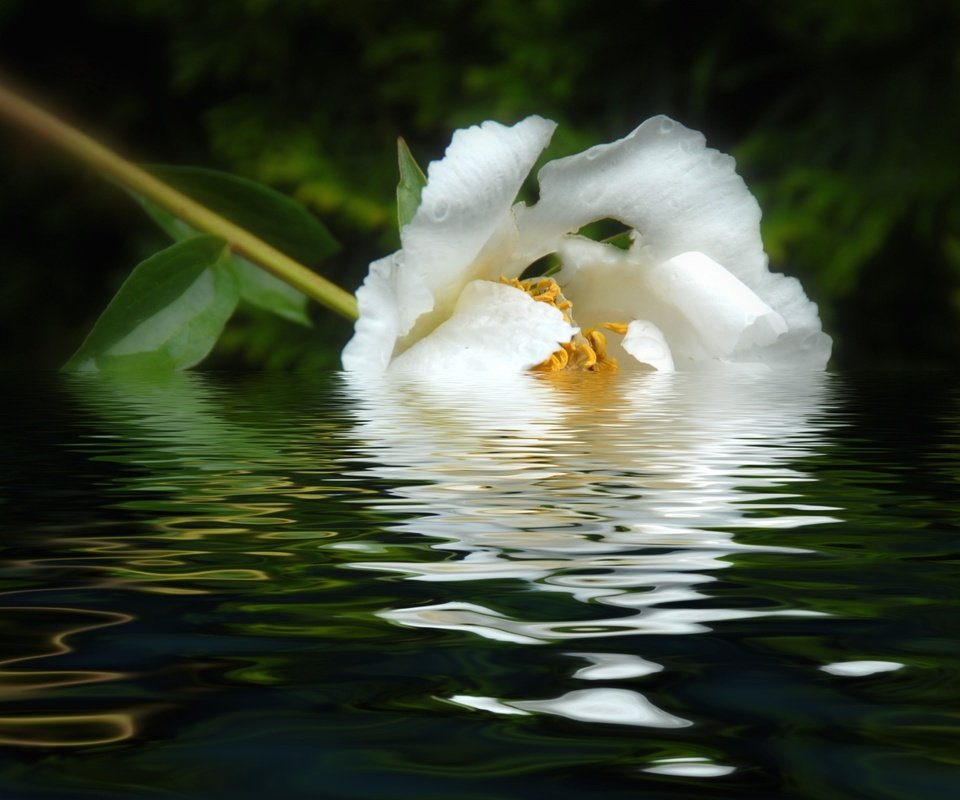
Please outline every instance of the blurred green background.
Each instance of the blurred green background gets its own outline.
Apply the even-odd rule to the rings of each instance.
[[[256,179],[292,194],[320,216],[345,248],[319,269],[351,291],[361,282],[369,261],[395,248],[395,139],[403,135],[422,164],[441,155],[453,129],[490,118],[510,123],[534,112],[560,122],[548,159],[621,137],[650,115],[663,112],[706,134],[709,144],[731,154],[764,210],[764,240],[774,268],[800,278],[836,342],[834,363],[840,367],[957,365],[960,351],[960,4],[944,1],[669,2],[652,0],[616,5],[595,0],[396,2],[385,0],[89,0],[62,4],[40,0],[0,0],[0,70],[31,90],[32,95],[138,161],[217,167]],[[0,125],[1,368],[57,367],[71,354],[132,266],[167,242],[125,194],[61,156]],[[209,364],[311,369],[335,365],[351,327],[318,308],[313,331],[245,310],[233,322]]]

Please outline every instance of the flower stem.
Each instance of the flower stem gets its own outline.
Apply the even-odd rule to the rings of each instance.
[[[10,119],[70,153],[117,183],[151,200],[196,229],[222,237],[232,249],[329,309],[350,320],[357,319],[357,304],[354,296],[281,252],[243,228],[229,221],[120,156],[99,142],[71,126],[0,84],[0,114]]]

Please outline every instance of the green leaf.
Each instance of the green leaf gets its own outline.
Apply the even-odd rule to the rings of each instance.
[[[230,257],[229,262],[238,284],[241,299],[249,304],[273,313],[283,318],[306,327],[312,327],[313,323],[308,314],[308,298],[303,293],[246,259],[235,254]]]
[[[232,253],[225,260],[233,274],[238,286],[241,300],[306,327],[312,327],[313,323],[308,314],[308,298],[303,293],[244,258]],[[180,241],[197,235],[197,231],[148,199],[138,196],[137,200],[158,225],[176,240]]]
[[[134,196],[148,214],[158,225],[162,229],[176,241],[180,241],[198,235],[197,230],[193,228],[165,209],[147,198],[134,193]]]
[[[147,168],[157,177],[302,263],[312,265],[338,250],[339,246],[319,220],[295,200],[253,181],[209,169],[155,165]],[[309,327],[313,325],[307,312],[308,298],[301,292],[248,260],[234,254],[229,259],[238,284],[242,300],[296,323]],[[197,231],[169,212],[147,199],[138,196],[139,202],[158,225],[177,241],[195,235]]]
[[[238,285],[240,297],[243,301],[306,327],[312,327],[313,323],[307,312],[308,298],[303,293],[244,258],[232,253],[225,259]],[[198,235],[196,230],[154,202],[141,196],[135,197],[152,219],[175,240],[179,241]]]
[[[397,188],[398,221],[400,230],[411,221],[420,205],[422,192],[427,183],[427,179],[424,173],[415,160],[402,136],[398,141],[398,158],[400,178]]]
[[[310,212],[294,199],[254,181],[218,171],[201,168],[159,165],[145,167],[155,176],[298,261],[310,267],[339,250],[339,246],[323,224]]]
[[[201,235],[179,242],[140,263],[127,278],[96,323],[85,341],[64,367],[64,371],[83,372],[124,370],[141,371],[180,369],[195,365],[210,352],[237,304],[239,297],[238,287],[232,271],[226,262],[227,245],[220,237]]]

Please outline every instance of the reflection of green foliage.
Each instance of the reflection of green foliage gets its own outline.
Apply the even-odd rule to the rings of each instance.
[[[422,164],[440,155],[452,129],[491,117],[509,122],[536,112],[562,123],[550,154],[562,154],[622,135],[646,116],[662,111],[706,132],[712,145],[733,152],[765,211],[764,234],[774,266],[801,278],[838,340],[839,360],[954,359],[960,354],[959,182],[960,92],[957,52],[960,12],[949,3],[863,0],[845,3],[674,3],[646,0],[609,14],[587,2],[450,2],[397,5],[381,0],[296,0],[207,0],[132,0],[123,4],[101,0],[63,23],[75,40],[44,52],[43,83],[69,97],[81,83],[102,86],[96,100],[110,112],[101,115],[118,135],[147,140],[134,149],[168,161],[224,167],[287,191],[321,216],[345,244],[344,254],[324,268],[329,276],[351,289],[360,282],[368,260],[395,246],[396,136],[404,135]],[[111,59],[134,57],[118,43],[78,73],[76,47],[103,30],[120,43],[125,35],[149,52],[151,69],[134,86]],[[11,0],[0,8],[0,39],[25,40],[47,21],[24,0]],[[33,222],[48,231],[91,224],[83,211],[72,208]],[[264,350],[237,337],[270,338],[252,321],[220,355]],[[10,66],[36,64],[36,53],[16,55],[16,41],[6,41]],[[110,290],[95,286],[83,301],[95,309]],[[18,190],[33,207],[41,201],[26,186]],[[60,69],[48,56],[60,52]]]

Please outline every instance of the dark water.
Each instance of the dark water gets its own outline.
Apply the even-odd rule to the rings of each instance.
[[[953,798],[960,783],[960,384],[937,375],[838,377],[617,376],[560,382],[531,378],[485,385],[353,385],[340,378],[188,375],[159,382],[5,377],[0,614],[0,798],[253,797],[414,798]]]

